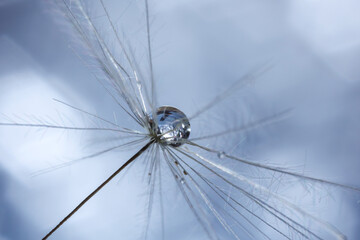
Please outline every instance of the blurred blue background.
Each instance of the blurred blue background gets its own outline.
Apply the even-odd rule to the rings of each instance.
[[[302,0],[282,1],[253,0],[249,1],[154,1],[150,0],[155,74],[160,105],[172,105],[190,115],[241,76],[264,63],[270,62],[275,66],[248,88],[235,94],[222,105],[192,124],[192,136],[199,136],[227,124],[253,120],[273,114],[289,107],[294,109],[288,119],[249,134],[238,147],[235,136],[232,141],[215,143],[217,147],[229,151],[237,146],[237,152],[255,159],[262,159],[283,166],[297,166],[296,170],[321,178],[352,185],[360,186],[360,14],[360,2],[355,0],[306,1]],[[30,0],[0,0],[0,115],[0,122],[7,122],[8,118],[32,122],[38,117],[60,122],[87,123],[80,114],[53,101],[54,97],[86,110],[111,119],[114,113],[125,126],[131,123],[96,81],[88,68],[76,55],[76,47],[63,24],[64,20],[42,1]],[[35,177],[29,176],[32,172],[86,155],[94,149],[95,136],[85,133],[0,127],[0,240],[23,239],[39,239],[119,165],[118,158],[122,161],[134,153],[135,149],[101,157]],[[141,182],[142,170],[119,181],[115,181],[90,202],[55,235],[53,239],[137,239],[144,221],[143,190]],[[331,201],[323,200],[310,210],[335,225],[351,239],[358,239],[360,232],[360,194],[334,193],[329,194]],[[117,23],[131,39],[144,29],[143,1],[133,1],[127,9],[129,1],[105,1],[113,16],[122,15]],[[194,227],[188,220],[189,212],[179,198],[178,202],[166,202],[176,221],[168,223],[166,239],[206,239],[200,227]],[[157,236],[158,226],[153,226],[153,235]],[[303,206],[314,205],[298,199]],[[137,39],[136,46],[146,39]],[[96,8],[96,4],[90,3],[89,8]]]

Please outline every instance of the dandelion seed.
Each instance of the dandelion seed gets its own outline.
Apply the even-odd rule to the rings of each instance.
[[[175,191],[181,195],[197,222],[202,228],[207,239],[326,239],[332,238],[341,239],[347,238],[337,228],[299,206],[293,198],[287,198],[270,186],[276,181],[286,185],[282,178],[290,179],[294,185],[309,184],[314,188],[331,187],[360,192],[359,188],[295,172],[286,168],[249,160],[222,150],[203,144],[202,140],[215,140],[233,133],[245,132],[262,127],[282,119],[289,111],[285,110],[259,120],[220,131],[208,128],[203,136],[190,138],[190,121],[197,119],[222,102],[230,95],[251,83],[271,68],[267,65],[249,72],[194,113],[189,118],[179,109],[169,106],[157,106],[158,101],[155,87],[156,79],[153,69],[149,8],[148,0],[144,1],[146,33],[146,60],[148,71],[144,70],[132,47],[121,38],[116,25],[113,21],[103,0],[98,0],[102,14],[102,19],[109,25],[119,51],[113,51],[84,5],[80,0],[62,1],[60,5],[89,52],[101,70],[100,76],[94,75],[116,103],[141,130],[132,129],[118,124],[119,119],[115,118],[115,122],[58,100],[56,101],[90,118],[100,122],[99,126],[92,127],[58,124],[45,121],[32,122],[20,121],[2,122],[0,126],[7,126],[73,131],[87,131],[117,135],[113,139],[124,141],[91,154],[77,160],[83,160],[98,157],[113,151],[141,144],[137,151],[82,201],[67,215],[45,235],[43,239],[48,239],[80,209],[114,178],[120,174],[125,175],[126,171],[142,158],[144,165],[143,179],[146,179],[147,191],[146,222],[144,228],[144,239],[148,238],[154,213],[154,207],[159,203],[161,222],[161,237],[165,239],[166,226],[163,193],[165,169],[176,185]],[[54,167],[42,170],[37,174],[41,174],[80,162],[76,160],[70,163],[64,163]]]

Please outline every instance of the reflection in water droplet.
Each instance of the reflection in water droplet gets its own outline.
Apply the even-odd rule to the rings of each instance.
[[[156,114],[157,116],[157,122],[155,123],[151,115],[150,116],[150,124],[153,129],[152,130],[159,138],[160,142],[163,144],[169,145],[177,147],[183,144],[183,140],[188,139],[191,130],[189,121],[185,114],[179,110],[173,107],[168,106],[158,107]],[[155,128],[156,123],[157,125]]]

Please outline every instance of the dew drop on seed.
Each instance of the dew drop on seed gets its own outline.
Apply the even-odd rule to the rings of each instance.
[[[218,158],[223,159],[225,157],[226,153],[224,152],[218,152],[217,154]]]
[[[189,121],[185,114],[181,111],[176,108],[168,106],[163,106],[158,108],[156,113],[157,117],[156,124],[153,120],[152,116],[150,116],[150,121],[151,131],[159,137],[159,141],[163,144],[169,145],[177,147],[183,144],[183,140],[188,139],[191,130]],[[157,126],[154,125],[157,124]]]
[[[184,184],[185,182],[184,178],[181,178],[180,181],[181,184]]]

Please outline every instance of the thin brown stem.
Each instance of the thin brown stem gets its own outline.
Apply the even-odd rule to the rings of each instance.
[[[144,152],[146,151],[151,144],[153,144],[154,140],[152,140],[148,143],[142,148],[125,163],[108,178],[100,185],[90,194],[71,212],[55,227],[41,240],[45,240],[47,239],[62,225],[73,215],[88,201],[98,192],[108,183],[118,174],[124,169],[132,162]]]

